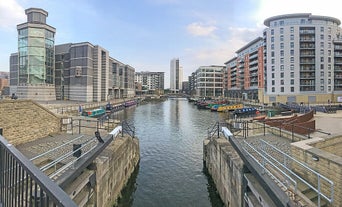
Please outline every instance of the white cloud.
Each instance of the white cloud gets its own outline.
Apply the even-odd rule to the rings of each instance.
[[[193,23],[192,23],[187,26],[187,30],[191,35],[198,36],[212,36],[214,31],[217,29],[215,26],[207,25],[202,24],[204,23],[195,22]]]
[[[4,0],[0,1],[0,29],[9,30],[16,29],[15,26],[20,23],[25,22],[26,16],[24,10],[24,8],[15,1],[17,0],[9,0],[3,1]]]

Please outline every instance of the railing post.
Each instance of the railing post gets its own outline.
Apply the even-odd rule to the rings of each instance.
[[[265,137],[265,119],[263,122],[263,131]]]
[[[292,122],[292,143],[294,140],[294,124]]]
[[[219,124],[219,122],[217,122],[217,138],[219,138],[219,134],[220,130],[218,129],[220,129]]]
[[[3,134],[3,130],[4,129],[0,128],[0,133],[1,137]]]
[[[79,124],[78,122],[79,128],[79,134],[81,134],[81,119],[79,119]]]

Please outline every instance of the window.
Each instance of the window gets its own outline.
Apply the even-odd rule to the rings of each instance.
[[[328,77],[331,77],[331,72],[328,72]]]
[[[290,75],[291,78],[294,78],[294,72],[291,72]]]
[[[284,71],[284,65],[281,65],[280,67],[280,71]]]
[[[305,19],[301,19],[301,24],[305,24]]]
[[[294,87],[291,87],[291,92],[294,92]]]
[[[271,49],[274,50],[274,44],[271,44]]]
[[[284,34],[284,28],[280,28],[280,34]]]
[[[328,27],[328,34],[331,34],[331,27]]]
[[[320,27],[320,31],[323,32],[324,32],[324,27]]]
[[[320,76],[323,77],[324,75],[324,71],[321,71]]]
[[[275,78],[275,74],[273,72],[272,74],[272,78]]]
[[[284,87],[281,87],[281,92],[284,92]]]
[[[271,52],[271,57],[274,57],[275,55],[274,51]]]
[[[293,48],[294,48],[294,42],[290,42],[290,47]]]
[[[294,70],[294,65],[290,65],[290,70],[294,71],[292,70]]]
[[[284,58],[280,58],[280,64],[284,64]]]
[[[271,61],[271,64],[275,64],[275,60],[273,58]]]
[[[294,35],[292,33],[290,36],[290,40],[294,40]]]
[[[271,35],[274,35],[274,29],[271,29]]]
[[[332,65],[328,64],[328,70],[331,70],[331,66]]]
[[[290,62],[293,63],[294,63],[294,57],[290,57]]]
[[[328,63],[331,63],[331,57],[328,57]]]
[[[275,85],[275,80],[272,80],[272,85]]]
[[[274,37],[271,37],[271,42],[274,42]]]
[[[320,42],[320,47],[323,48],[324,48],[324,42]]]
[[[284,43],[280,43],[280,49],[284,49]]]
[[[282,49],[280,52],[280,56],[284,56],[284,51]]]
[[[294,56],[294,50],[290,50],[290,55],[293,56]]]
[[[281,42],[284,41],[284,36],[282,35],[280,35],[280,40]]]
[[[273,86],[272,88],[272,92],[275,92],[275,88]]]
[[[290,27],[290,33],[294,33],[294,27]]]
[[[328,41],[331,41],[331,35],[328,35]]]
[[[323,70],[324,70],[324,64],[320,64],[320,69]]]
[[[323,91],[324,91],[324,86],[320,86],[320,90]]]
[[[322,33],[320,36],[321,41],[322,40],[324,40],[324,35]]]
[[[271,68],[272,68],[272,72],[273,71],[275,70],[275,66],[273,64]]]
[[[280,74],[281,79],[282,78],[284,78],[284,73],[282,71]]]
[[[322,48],[320,51],[320,55],[324,55],[324,50]]]
[[[320,79],[320,84],[324,85],[322,84],[324,84],[324,79]]]
[[[331,50],[328,50],[328,56],[331,56]]]
[[[284,25],[284,21],[282,19],[279,23],[280,26],[283,26]]]
[[[331,90],[331,86],[328,86],[328,92],[332,91]]]
[[[291,85],[294,85],[294,79],[291,79],[290,82]]]
[[[320,57],[320,61],[323,62],[324,62],[324,57]]]
[[[328,48],[331,48],[331,42],[328,42]]]
[[[331,79],[328,79],[328,84],[331,84]]]

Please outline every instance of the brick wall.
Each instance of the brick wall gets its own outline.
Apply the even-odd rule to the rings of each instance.
[[[3,128],[3,135],[12,145],[17,145],[31,141],[53,134],[60,132],[61,126],[61,118],[38,104],[30,100],[2,100],[0,103],[0,128]]]

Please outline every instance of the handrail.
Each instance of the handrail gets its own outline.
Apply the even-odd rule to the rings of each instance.
[[[285,156],[289,159],[295,162],[307,170],[316,175],[318,179],[318,184],[317,182],[318,188],[318,190],[305,180],[301,178],[297,175],[295,175],[296,177],[297,178],[303,182],[318,194],[318,198],[321,196],[331,203],[333,202],[334,189],[333,191],[334,184],[333,181],[332,181],[309,167],[303,163],[293,158],[280,150],[267,142],[263,140],[259,140],[263,143],[269,146],[275,150],[279,153]],[[322,179],[324,180],[331,185],[331,192],[330,199],[319,190],[320,188],[321,182],[320,184],[320,179]]]
[[[37,206],[39,205],[44,206],[49,206],[51,203],[55,206],[75,207],[77,206],[72,200],[61,188],[42,172],[26,157],[3,137],[0,135],[0,202],[0,206],[26,206],[30,205]]]
[[[135,138],[135,127],[130,125],[127,121],[122,121],[122,137],[124,133],[128,134],[129,135],[133,138]]]

